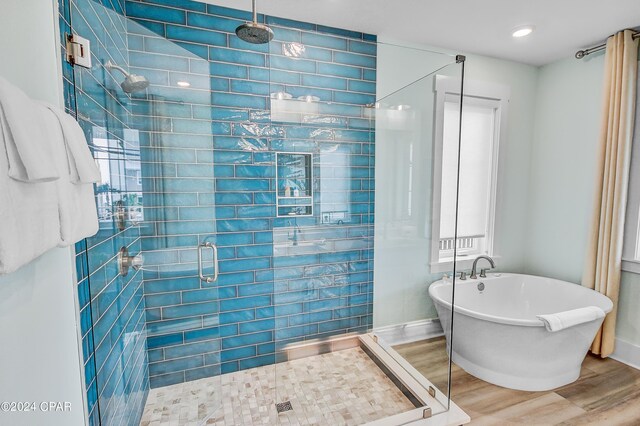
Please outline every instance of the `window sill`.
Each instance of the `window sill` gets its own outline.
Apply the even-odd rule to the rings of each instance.
[[[451,273],[453,270],[453,261],[444,261],[442,262],[431,263],[430,266],[431,273]],[[456,262],[456,272],[471,270],[473,263],[477,256],[468,258],[460,259]],[[501,257],[497,255],[495,256],[490,256],[497,264]],[[487,264],[483,263],[481,268],[489,268],[488,262]],[[640,262],[638,262],[638,270],[640,274]]]
[[[623,259],[622,261],[622,265],[621,269],[625,272],[629,272],[633,273],[640,274],[640,260],[627,260]]]

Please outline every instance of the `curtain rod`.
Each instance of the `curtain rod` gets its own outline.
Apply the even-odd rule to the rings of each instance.
[[[606,43],[602,43],[602,44],[586,49],[582,50],[578,50],[575,54],[575,58],[577,59],[581,59],[588,55],[606,48]],[[637,32],[631,36],[633,39],[640,38],[640,33]]]

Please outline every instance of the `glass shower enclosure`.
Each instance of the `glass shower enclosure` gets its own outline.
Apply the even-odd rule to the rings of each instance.
[[[460,57],[383,43],[353,32],[325,31],[319,26],[260,16],[275,32],[275,40],[263,45],[247,45],[232,32],[249,14],[186,0],[182,6],[153,6],[156,16],[140,18],[146,2],[115,0],[107,5],[93,0],[62,1],[63,32],[76,33],[91,40],[93,68],[66,67],[67,106],[83,127],[103,177],[95,189],[101,231],[76,247],[86,293],[80,302],[89,424],[132,424],[159,415],[191,424],[224,421],[247,422],[247,405],[231,401],[239,388],[251,393],[250,407],[275,423],[313,422],[336,425],[372,408],[370,420],[391,416],[396,423],[405,424],[445,412],[449,408],[450,364],[442,334],[453,322],[438,319],[428,294],[428,284],[445,276],[455,288],[457,165],[456,155],[443,157],[442,99],[449,99],[448,108],[460,108],[460,94],[438,92],[438,80],[462,81],[464,72]],[[396,332],[417,321],[428,329],[427,352],[416,358],[416,348],[400,344]],[[368,382],[389,390],[397,399],[389,406],[364,399],[345,402],[345,396],[369,392]],[[189,389],[190,404],[170,403],[181,398],[180,389]],[[459,142],[459,129],[448,130],[447,141]],[[137,79],[149,82],[135,88],[126,82]],[[130,269],[121,267],[136,261],[139,254],[142,264]],[[182,25],[174,25],[181,15],[189,18]]]

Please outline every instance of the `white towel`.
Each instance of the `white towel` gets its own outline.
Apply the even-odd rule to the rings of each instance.
[[[85,135],[82,129],[76,120],[70,115],[59,108],[49,104],[44,104],[57,118],[62,129],[68,157],[68,164],[70,171],[71,183],[95,183],[101,181],[101,176],[99,170],[89,149]]]
[[[6,153],[7,161],[5,174],[13,179],[24,182],[45,182],[59,179],[58,171],[51,161],[53,151],[48,136],[40,125],[42,118],[42,110],[22,91],[1,77],[0,78],[0,125],[4,138],[3,149]]]
[[[55,182],[55,188],[59,204],[59,237],[58,246],[62,247],[71,245],[83,238],[94,235],[98,230],[98,222],[93,183],[72,183],[72,173],[69,169],[69,158],[67,154],[64,131],[58,116],[46,106],[39,104],[39,108],[43,109],[43,124],[52,138],[52,144],[55,148],[52,160],[61,172],[61,178]],[[95,165],[92,158],[91,163]]]
[[[59,205],[55,182],[27,183],[10,178],[8,174],[9,164],[7,158],[3,153],[6,144],[3,132],[0,132],[0,275],[12,272],[59,244],[60,236]]]
[[[603,318],[605,317],[605,313],[601,308],[594,306],[587,306],[589,307],[580,308],[553,314],[537,315],[537,318],[543,322],[547,330],[551,332],[555,332],[577,325]]]

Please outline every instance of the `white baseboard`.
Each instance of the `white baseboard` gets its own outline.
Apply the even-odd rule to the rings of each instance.
[[[635,368],[640,370],[640,345],[633,344],[619,338],[615,338],[615,352],[609,357],[618,361]]]
[[[374,329],[373,333],[382,338],[385,342],[391,346],[419,341],[441,336],[444,334],[439,319],[429,319],[427,320],[420,320],[398,325],[388,326]]]

